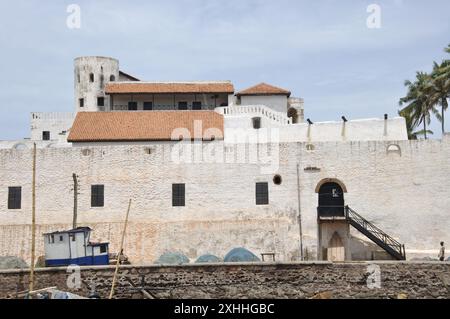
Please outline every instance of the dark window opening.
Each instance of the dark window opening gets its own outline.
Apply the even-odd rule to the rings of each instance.
[[[297,124],[298,122],[298,113],[296,109],[294,108],[290,108],[288,111],[288,117],[292,118],[292,122],[293,124]]]
[[[105,98],[103,97],[98,97],[97,100],[97,106],[102,106],[102,108],[105,104]]]
[[[107,252],[106,245],[101,245],[100,248],[100,253],[106,253]]]
[[[61,241],[63,241],[63,236],[60,236],[59,239]]]
[[[187,102],[178,102],[178,110],[186,110],[188,109],[187,105],[188,106]]]
[[[80,107],[84,107],[84,98],[80,98],[79,101],[79,105]]]
[[[274,184],[277,185],[281,185],[282,181],[282,177],[279,175],[275,175],[273,179]]]
[[[260,129],[261,127],[261,118],[259,117],[254,117],[256,118],[252,118],[253,128],[256,129]]]
[[[268,183],[267,182],[263,182],[261,183],[256,183],[256,205],[268,205],[269,203]]]
[[[115,81],[115,77],[116,76],[112,75],[110,77],[110,82],[114,82]]]
[[[43,131],[42,134],[42,138],[45,142],[46,141],[50,140],[50,131]]]
[[[151,102],[144,102],[143,108],[145,109],[143,110],[152,110],[153,108],[153,103]]]
[[[76,237],[75,234],[69,234],[70,239],[71,241],[75,241]]]
[[[138,108],[137,102],[128,102],[128,110],[131,111],[136,111]]]
[[[52,243],[56,242],[55,241],[54,235],[51,235],[50,238],[50,242]]]
[[[185,184],[173,184],[172,187],[172,204],[174,207],[178,207],[185,206]]]
[[[21,209],[21,187],[9,187],[8,190],[8,209]]]
[[[92,73],[91,72],[89,76],[90,82],[94,82],[94,74]]]
[[[91,207],[104,207],[104,185],[92,185],[91,188]]]
[[[192,109],[195,110],[202,110],[202,102],[196,101],[197,102],[193,102]]]

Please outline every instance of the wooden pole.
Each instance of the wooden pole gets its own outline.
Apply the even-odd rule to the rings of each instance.
[[[77,205],[78,187],[78,182],[77,177],[75,173],[73,173],[74,189],[74,199],[73,218],[73,228],[74,230],[77,226]]]
[[[31,246],[31,263],[29,281],[29,290],[30,292],[34,290],[34,278],[35,258],[35,236],[36,228],[35,221],[36,223],[35,216],[35,212],[36,206],[35,208],[36,190],[36,144],[35,142],[33,147],[32,176],[32,220],[31,229],[32,233]]]
[[[131,206],[132,201],[130,198],[126,215],[124,227],[122,234],[121,242],[120,247],[119,253],[117,257],[116,266],[113,279],[112,285],[109,297],[111,300],[114,294],[115,285],[117,277],[119,267],[120,259],[122,253],[125,235],[128,221],[129,214]]]
[[[300,242],[300,257],[302,261],[304,260],[303,245],[303,240],[302,225],[301,208],[300,189],[300,179],[299,164],[297,164],[297,185],[298,205],[298,215]]]

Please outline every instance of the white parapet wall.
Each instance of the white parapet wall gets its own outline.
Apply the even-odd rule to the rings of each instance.
[[[43,132],[45,131],[50,132],[50,141],[61,143],[65,143],[67,139],[68,133],[73,123],[75,117],[75,113],[51,112],[32,112],[31,115],[31,141],[43,141]]]
[[[331,122],[319,122],[311,124],[305,123],[293,124],[291,119],[284,113],[274,111],[268,107],[263,105],[248,105],[244,106],[236,106],[221,108],[216,108],[216,112],[224,115],[225,141],[229,143],[240,141],[245,141],[259,133],[254,129],[253,122],[253,118],[260,118],[260,131],[266,131],[263,133],[275,137],[269,142],[306,142],[313,143],[317,142],[350,141],[367,141],[408,140],[405,119],[402,117],[397,117],[390,119],[364,119],[347,121]]]

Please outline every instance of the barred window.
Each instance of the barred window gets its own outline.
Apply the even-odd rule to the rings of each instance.
[[[92,185],[91,188],[91,207],[104,207],[104,185]]]
[[[21,187],[9,187],[8,190],[8,209],[21,209]]]
[[[45,142],[46,141],[50,140],[50,131],[43,131],[42,134],[42,138]]]
[[[269,203],[268,184],[267,182],[263,182],[261,183],[256,183],[256,205],[268,205]]]
[[[173,184],[172,187],[172,204],[174,207],[178,207],[185,206],[185,184]]]

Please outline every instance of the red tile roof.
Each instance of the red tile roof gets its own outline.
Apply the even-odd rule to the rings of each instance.
[[[259,84],[239,92],[235,95],[239,96],[260,95],[286,95],[289,97],[291,94],[291,92],[287,90],[277,87],[265,83],[261,83]]]
[[[163,82],[159,83],[147,82],[113,82],[111,83],[107,83],[105,90],[107,94],[145,93],[150,94],[162,94],[167,93],[190,94],[213,93],[221,93],[234,94],[234,85],[230,82]]]
[[[195,132],[199,130],[203,135],[203,139],[208,140],[212,138],[217,139],[223,139],[224,123],[223,116],[213,111],[127,111],[123,112],[79,112],[76,117],[68,138],[68,142],[73,142],[138,141],[171,141],[174,134],[174,140],[179,140],[186,130],[189,132],[191,139],[200,139],[201,137],[195,136],[194,130],[194,125],[202,125]],[[178,133],[173,131],[176,129],[183,129]],[[190,136],[183,136],[186,139]]]

